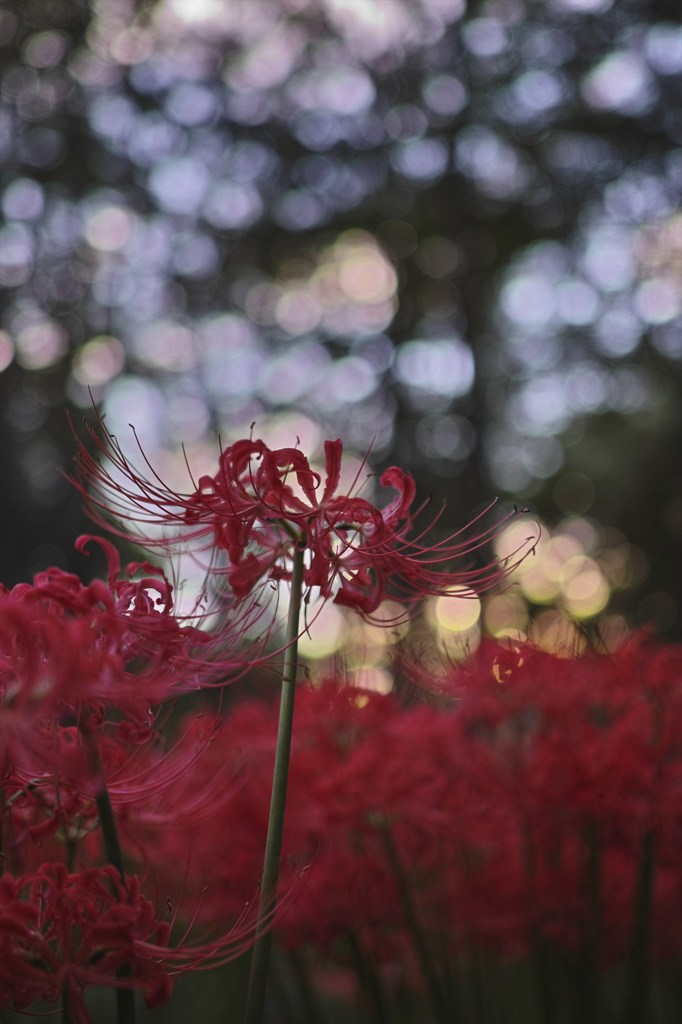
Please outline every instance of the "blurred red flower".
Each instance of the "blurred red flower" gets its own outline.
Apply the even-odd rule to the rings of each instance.
[[[682,647],[660,647],[638,638],[613,654],[567,660],[525,645],[484,642],[468,663],[444,670],[437,699],[429,679],[428,701],[402,705],[398,699],[330,683],[298,691],[283,858],[283,896],[303,865],[305,879],[278,915],[279,935],[286,945],[333,948],[351,933],[361,938],[383,969],[415,971],[414,942],[400,896],[407,889],[434,962],[444,970],[476,949],[511,957],[529,954],[539,941],[571,954],[593,942],[595,964],[621,964],[630,952],[637,923],[637,891],[644,869],[651,871],[651,954],[657,962],[674,962],[682,953],[682,866],[679,855],[682,827]],[[268,805],[276,709],[249,700],[233,708],[209,753],[189,769],[198,790],[223,772],[230,781],[230,798],[220,801],[215,820],[198,822],[192,833],[193,865],[200,879],[213,865],[226,865],[200,915],[208,919],[234,913],[256,884]],[[171,825],[159,839],[158,863],[183,864],[186,836]]]

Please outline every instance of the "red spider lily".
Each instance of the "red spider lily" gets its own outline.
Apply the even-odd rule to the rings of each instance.
[[[169,945],[174,922],[160,920],[151,902],[143,895],[136,876],[121,877],[114,867],[88,868],[70,875],[62,865],[46,863],[36,870],[17,877],[5,873],[0,879],[0,1006],[23,1010],[39,999],[51,1002],[66,1000],[74,1024],[92,1024],[82,999],[92,985],[142,990],[149,1007],[161,1006],[171,996],[173,975],[190,970],[205,969],[232,961],[252,944],[254,927],[249,905],[233,928],[210,941],[189,943],[190,922],[179,942]]]
[[[104,856],[94,789],[103,782],[115,816],[117,829],[128,855],[144,865],[145,871],[151,868],[158,833],[169,827],[186,831],[214,817],[223,804],[228,803],[241,783],[239,775],[244,766],[238,757],[231,760],[229,769],[217,772],[211,749],[218,744],[223,759],[220,719],[212,714],[191,716],[182,721],[172,741],[167,742],[156,730],[145,743],[131,745],[127,736],[104,727],[97,736],[100,778],[94,777],[78,728],[54,726],[55,752],[52,767],[46,764],[42,772],[18,767],[3,780],[3,798],[0,804],[0,834],[3,838],[5,862],[16,873],[24,872],[48,859],[62,860],[65,854],[84,864],[98,864]],[[198,762],[208,760],[209,770],[202,770]],[[58,753],[66,746],[67,754]]]
[[[173,587],[162,569],[146,561],[129,563],[122,576],[119,554],[111,544],[102,538],[83,535],[76,540],[76,548],[84,553],[93,541],[101,547],[106,555],[108,567],[107,581],[119,622],[123,627],[124,656],[127,663],[135,662],[137,674],[150,676],[153,671],[162,669],[168,679],[182,678],[184,688],[191,687],[199,664],[195,651],[207,642],[205,634],[192,626],[184,623],[175,615]],[[147,574],[138,579],[139,572]]]
[[[140,447],[147,469],[141,472],[130,462],[99,419],[98,428],[87,426],[90,436],[109,468],[80,445],[78,458],[82,492],[87,495],[91,512],[100,523],[111,515],[126,523],[166,530],[164,537],[141,535],[141,544],[166,550],[223,551],[227,559],[226,575],[234,597],[241,600],[265,582],[290,578],[293,546],[307,549],[304,586],[370,617],[389,591],[412,603],[425,596],[449,594],[454,586],[470,593],[496,586],[533,545],[532,537],[502,565],[495,560],[479,568],[451,569],[452,563],[475,558],[500,527],[478,528],[491,506],[460,530],[440,540],[428,541],[440,513],[424,529],[416,529],[415,520],[424,507],[413,510],[416,488],[411,476],[397,467],[389,467],[380,478],[381,485],[397,492],[395,498],[382,509],[355,493],[338,494],[342,456],[342,441],[325,441],[325,479],[311,468],[309,461],[297,448],[270,449],[262,440],[243,439],[221,452],[217,474],[201,476],[188,494],[174,491],[153,471]],[[128,537],[127,527],[120,527],[118,533]]]
[[[221,733],[223,725],[219,717],[212,713],[188,716],[179,723],[176,736],[170,744],[163,743],[161,736],[131,752],[114,737],[107,737],[100,747],[103,775],[120,834],[130,854],[140,858],[146,869],[158,870],[155,855],[159,835],[168,829],[177,830],[190,837],[194,828],[214,822],[242,784],[240,774],[244,769],[245,758],[233,756],[226,760]],[[204,886],[208,873],[202,876],[200,886]],[[185,859],[192,858],[192,851],[188,848]]]
[[[152,707],[175,692],[195,688],[208,663],[198,656],[208,642],[204,632],[183,624],[173,615],[171,586],[161,571],[146,563],[128,565],[127,575],[121,575],[117,553],[107,541],[100,540],[109,561],[109,583],[97,580],[85,585],[75,575],[53,568],[36,575],[32,584],[18,584],[11,591],[0,587],[0,776],[11,770],[23,771],[29,778],[76,759],[78,751],[63,728],[74,722],[99,726],[111,708],[115,711],[118,730],[135,743],[149,735],[153,719]],[[78,544],[82,549],[94,538],[82,537]],[[148,574],[142,579],[129,578],[141,570]]]
[[[6,873],[0,880],[0,1004],[23,1010],[39,999],[53,1002],[66,998],[72,1019],[78,1024],[89,1024],[91,1019],[83,1005],[83,994],[92,984],[143,989],[149,1005],[160,1005],[170,996],[171,984],[155,950],[165,948],[169,927],[158,920],[152,905],[141,893],[136,879],[128,877],[122,882],[114,868],[89,869],[70,875],[62,865],[45,864],[36,871],[16,878]]]
[[[71,771],[71,779],[64,770],[62,761],[59,769],[45,767],[42,773],[32,773],[18,769],[3,780],[3,799],[0,805],[0,827],[2,831],[5,866],[16,873],[24,872],[48,859],[63,860],[65,849],[72,852],[86,835],[97,826],[97,810],[90,791],[91,783],[86,774],[87,769],[83,761],[79,761],[79,772]]]

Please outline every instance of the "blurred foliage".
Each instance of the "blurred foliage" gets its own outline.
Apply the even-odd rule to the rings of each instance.
[[[57,467],[68,467],[72,445],[63,404],[87,411],[90,392],[123,442],[133,420],[148,452],[172,474],[181,472],[181,441],[200,467],[214,456],[216,432],[226,439],[246,432],[253,421],[268,436],[305,438],[309,449],[336,435],[380,464],[399,460],[437,500],[446,498],[454,522],[496,491],[531,504],[549,523],[576,513],[615,528],[645,553],[648,572],[623,603],[624,615],[679,632],[678,585],[682,563],[682,485],[679,466],[682,339],[682,159],[682,26],[673,0],[484,0],[81,0],[0,0],[0,389],[0,435],[6,471],[0,540],[4,579],[9,583],[49,563],[74,566],[71,537],[86,526]]]

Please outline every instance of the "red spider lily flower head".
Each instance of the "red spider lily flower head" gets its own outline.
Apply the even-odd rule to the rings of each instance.
[[[71,875],[60,864],[44,864],[37,871],[18,877],[5,874],[0,880],[0,1005],[23,1010],[40,998],[52,1003],[67,998],[71,1018],[79,1024],[88,1024],[92,1020],[83,1005],[83,995],[90,986],[101,985],[142,989],[150,1005],[160,1005],[171,995],[171,982],[156,952],[166,946],[169,927],[158,919],[151,903],[142,895],[136,877],[121,878],[112,867],[90,869]]]
[[[182,619],[175,613],[173,588],[163,569],[146,561],[129,563],[122,574],[119,554],[112,544],[102,538],[83,535],[76,540],[76,548],[83,553],[93,541],[103,549],[108,563],[107,584],[121,632],[121,652],[126,666],[134,666],[137,690],[143,689],[150,700],[165,696],[180,688],[184,690],[198,685],[208,662],[199,656],[208,639],[204,632]]]
[[[75,575],[53,568],[37,574],[32,584],[22,583],[9,590],[0,587],[0,775],[16,769],[41,776],[61,762],[69,761],[68,726],[75,723],[98,727],[114,709],[118,729],[134,742],[146,737],[152,727],[153,707],[172,693],[194,687],[203,664],[198,655],[206,641],[205,633],[181,623],[173,614],[171,586],[161,571],[146,563],[129,565],[127,573],[122,575],[117,554],[109,541],[100,540],[109,561],[109,579],[83,584]],[[83,550],[93,538],[83,536],[77,544]],[[142,569],[148,575],[140,580],[130,578]]]
[[[533,537],[502,566],[498,561],[468,568],[500,526],[479,527],[490,507],[461,529],[441,539],[429,540],[441,512],[424,528],[418,528],[415,521],[424,506],[413,509],[416,490],[413,478],[398,467],[389,467],[379,479],[382,486],[396,491],[394,499],[381,509],[352,490],[338,494],[343,448],[341,440],[325,442],[325,482],[298,448],[271,449],[260,439],[242,439],[221,452],[217,473],[200,477],[188,494],[174,491],[149,467],[141,472],[129,461],[100,418],[98,427],[88,427],[92,439],[109,466],[79,446],[80,490],[86,495],[93,518],[102,524],[108,515],[141,528],[165,529],[166,536],[137,534],[138,543],[171,551],[191,548],[223,552],[227,563],[224,571],[235,599],[246,598],[267,582],[290,579],[294,546],[307,549],[303,585],[370,618],[389,592],[411,602],[428,595],[445,595],[455,587],[471,593],[495,586],[533,546]],[[131,535],[127,525],[117,528],[122,536]]]
[[[231,962],[249,949],[255,939],[255,917],[248,903],[234,926],[208,941],[189,942],[195,922],[191,921],[177,942],[171,942],[176,920],[168,900],[163,914],[172,920],[161,920],[150,900],[143,894],[138,877],[130,874],[122,878],[114,867],[86,868],[70,875],[62,864],[45,863],[36,870],[17,876],[5,873],[0,879],[0,1005],[23,1011],[40,998],[48,1002],[67,1001],[70,1019],[77,1024],[93,1024],[82,999],[91,985],[141,990],[150,1008],[162,1006],[172,994],[172,976],[189,971],[207,969]]]

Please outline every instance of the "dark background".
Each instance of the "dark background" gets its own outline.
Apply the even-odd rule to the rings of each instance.
[[[528,506],[545,526],[545,538],[573,537],[569,554],[608,589],[593,605],[571,603],[566,586],[577,570],[558,566],[554,591],[523,590],[530,612],[618,630],[649,622],[670,638],[679,638],[682,520],[681,411],[682,307],[682,30],[677,3],[611,0],[232,0],[0,0],[0,436],[3,482],[0,522],[1,577],[9,586],[49,564],[90,571],[72,552],[73,538],[88,526],[77,497],[58,470],[69,472],[75,444],[64,413],[89,414],[90,392],[124,445],[132,442],[127,424],[134,422],[151,460],[172,476],[182,465],[181,442],[200,466],[214,456],[216,441],[256,431],[319,455],[324,436],[339,437],[379,468],[396,461],[415,474],[421,491],[446,502],[452,526],[497,494]]]

